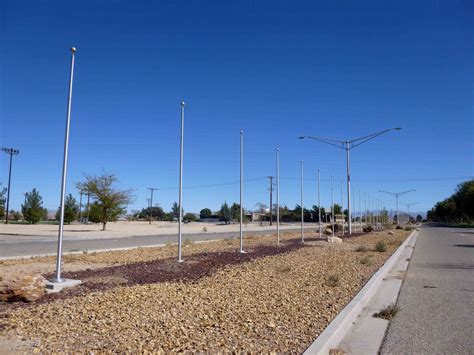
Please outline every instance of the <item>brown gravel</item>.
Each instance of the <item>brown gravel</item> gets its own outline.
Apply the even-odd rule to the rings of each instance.
[[[249,253],[242,256],[235,252],[238,240],[186,245],[186,262],[180,265],[175,262],[176,247],[150,248],[124,252],[111,252],[75,256],[66,262],[90,264],[96,263],[107,264],[108,268],[80,271],[67,275],[80,277],[87,282],[77,291],[68,292],[35,304],[5,309],[0,315],[0,323],[6,338],[18,344],[16,351],[61,351],[78,352],[105,351],[109,352],[174,351],[211,352],[226,351],[283,352],[301,353],[321,332],[405,238],[409,232],[396,231],[396,235],[390,236],[384,232],[348,239],[338,245],[321,242],[311,242],[302,247],[291,232],[284,236],[285,245],[279,248],[273,247],[274,237],[248,238],[246,243]],[[388,246],[387,252],[381,253],[370,251],[379,240],[384,240]],[[354,252],[357,245],[367,245],[369,252]],[[361,264],[359,260],[368,255],[373,263]],[[32,261],[24,260],[15,263],[20,268]],[[332,276],[339,278],[336,285],[328,281]],[[16,262],[8,261],[10,266]]]

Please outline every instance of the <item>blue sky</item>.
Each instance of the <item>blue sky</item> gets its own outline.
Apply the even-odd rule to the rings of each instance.
[[[275,175],[275,146],[281,149],[281,202],[293,207],[299,200],[299,161],[305,160],[305,205],[316,203],[316,170],[321,169],[323,206],[330,205],[329,176],[341,181],[345,176],[345,151],[315,142],[298,140],[298,135],[321,135],[340,139],[353,138],[391,127],[402,126],[401,132],[392,132],[353,150],[351,158],[354,189],[379,196],[389,209],[394,207],[393,199],[376,191],[418,190],[400,201],[421,203],[411,209],[424,210],[451,194],[460,177],[473,175],[473,148],[472,65],[473,54],[472,37],[473,9],[470,1],[232,1],[6,1],[0,5],[1,36],[0,47],[0,145],[17,147],[21,152],[14,162],[11,208],[19,209],[25,192],[38,187],[47,208],[58,207],[65,123],[70,47],[77,46],[67,190],[77,196],[74,184],[87,173],[115,172],[122,188],[135,188],[136,199],[129,210],[143,207],[149,194],[145,187],[163,188],[155,193],[155,200],[167,210],[178,197],[179,101],[186,100],[184,186],[225,185],[184,190],[184,210],[196,212],[205,206],[216,210],[223,201],[238,201],[238,184],[239,172],[239,130],[245,130],[245,207],[252,209],[258,201],[268,203],[268,175]],[[0,155],[0,183],[7,184],[8,155]],[[335,183],[336,202],[340,200],[340,182]]]

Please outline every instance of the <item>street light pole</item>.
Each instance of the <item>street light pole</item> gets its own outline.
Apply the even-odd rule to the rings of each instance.
[[[179,210],[178,233],[178,262],[183,262],[182,255],[182,192],[183,170],[183,165],[184,143],[184,111],[185,103],[183,100],[181,103],[181,124],[180,147],[180,157],[179,180]]]
[[[277,147],[276,150],[276,201],[277,207],[276,205],[277,225],[277,245],[281,244],[280,243],[280,205],[279,196],[280,180],[279,169],[280,171],[279,162],[279,147]]]
[[[315,140],[346,150],[346,158],[347,180],[348,202],[349,229],[349,234],[352,234],[351,212],[350,193],[350,156],[349,151],[358,146],[381,135],[393,130],[402,130],[398,127],[396,128],[391,128],[362,137],[351,140],[339,140],[326,138],[322,137],[308,136],[300,136],[299,139],[304,139],[306,138]]]
[[[10,197],[11,183],[12,165],[13,155],[17,155],[19,154],[19,150],[12,148],[2,148],[2,151],[10,155],[9,162],[9,171],[8,186],[7,191],[6,212],[6,217],[5,224],[8,224],[9,214],[9,205]]]
[[[69,139],[72,96],[73,83],[74,67],[76,47],[71,47],[71,59],[70,72],[69,87],[67,107],[66,128],[65,134],[64,151],[63,161],[62,178],[61,186],[60,209],[60,223],[58,237],[57,253],[56,268],[56,273],[53,282],[57,282],[59,283],[63,281],[61,278],[61,267],[62,247],[63,237],[65,202],[66,184],[67,174],[68,152]]]
[[[402,203],[403,205],[407,207],[407,211],[409,222],[410,220],[410,208],[412,205],[419,204],[419,202],[413,202],[411,203]]]
[[[397,224],[398,226],[400,225],[399,216],[399,204],[398,200],[399,196],[412,192],[417,191],[414,189],[410,190],[409,190],[401,192],[391,192],[383,190],[379,190],[379,192],[381,192],[389,194],[393,196],[395,196],[396,200],[397,220]]]

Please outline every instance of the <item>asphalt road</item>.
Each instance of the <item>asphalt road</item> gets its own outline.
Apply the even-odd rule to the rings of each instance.
[[[412,257],[397,303],[400,309],[398,313],[391,322],[381,350],[381,354],[474,354],[474,229],[464,229],[440,227],[429,225],[421,229]]]
[[[63,241],[63,252],[73,252],[105,250],[125,248],[143,247],[173,243],[177,243],[177,234],[169,234],[171,235],[140,236],[113,238],[87,239],[65,238]],[[9,258],[50,254],[56,253],[57,243],[57,239],[49,237],[16,236],[13,238],[4,239],[0,240],[0,258]],[[183,242],[187,240],[194,241],[203,241],[221,239],[227,239],[240,236],[239,232],[227,232],[225,233],[204,233],[183,235]],[[275,234],[275,231],[258,231],[246,232],[245,235],[268,235]],[[299,231],[299,226],[294,228]]]

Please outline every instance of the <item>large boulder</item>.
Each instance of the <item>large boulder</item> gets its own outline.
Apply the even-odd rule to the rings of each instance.
[[[328,237],[327,241],[331,243],[341,243],[344,241],[341,238],[337,237]]]
[[[11,273],[7,274],[0,274],[0,301],[5,302],[12,302],[19,301],[30,302],[35,301],[44,296],[46,280],[42,275],[38,274]]]

